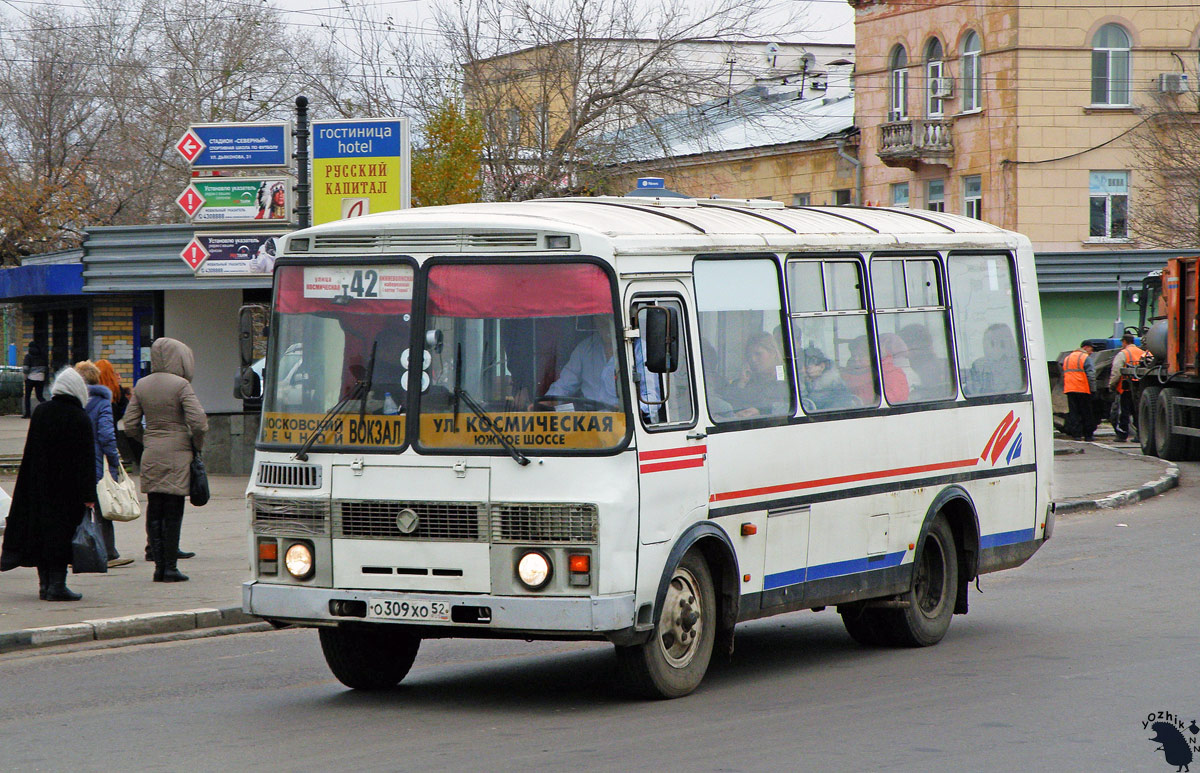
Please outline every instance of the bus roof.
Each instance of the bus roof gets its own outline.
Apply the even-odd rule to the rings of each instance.
[[[992,243],[1009,243],[1010,232],[976,219],[934,211],[873,207],[787,207],[769,200],[696,199],[659,199],[616,197],[596,197],[453,205],[399,210],[325,224],[289,234],[285,253],[297,253],[289,247],[295,238],[309,236],[314,242],[298,252],[318,253],[387,247],[415,251],[447,251],[452,241],[463,250],[539,248],[543,233],[592,233],[612,239],[616,253],[673,242],[683,249],[728,248],[738,245],[763,248],[782,247],[793,241],[828,243],[841,239],[867,242],[960,243],[974,239]]]

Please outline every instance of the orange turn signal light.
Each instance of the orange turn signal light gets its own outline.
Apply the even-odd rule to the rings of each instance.
[[[278,544],[274,541],[264,541],[258,543],[258,556],[260,561],[277,561],[278,557]]]
[[[755,524],[751,523],[742,523],[740,531],[741,536],[751,536],[757,534],[757,528]]]
[[[570,554],[568,564],[570,572],[577,573],[587,573],[590,569],[590,556],[586,554]]]

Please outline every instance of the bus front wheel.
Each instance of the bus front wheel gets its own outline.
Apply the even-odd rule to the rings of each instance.
[[[938,643],[948,630],[955,609],[958,590],[958,557],[953,533],[945,516],[940,513],[933,520],[917,555],[912,589],[900,598],[908,604],[904,608],[880,610],[880,622],[885,629],[890,642],[901,646],[922,647]]]
[[[326,662],[334,676],[347,687],[360,690],[380,690],[392,688],[404,678],[411,668],[420,645],[420,637],[399,627],[380,626],[369,628],[319,628],[319,638]]]
[[[642,645],[617,647],[618,662],[627,686],[636,694],[654,698],[674,698],[689,694],[698,687],[708,668],[714,645],[717,622],[717,603],[711,572],[702,555],[695,549],[686,554],[673,571],[655,629],[650,639]]]

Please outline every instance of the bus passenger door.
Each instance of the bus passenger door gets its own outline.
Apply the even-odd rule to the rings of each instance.
[[[641,338],[628,339],[627,357],[631,367],[630,395],[634,404],[635,428],[639,469],[640,507],[640,541],[644,544],[662,543],[675,537],[690,519],[706,508],[708,495],[707,450],[704,433],[697,430],[697,407],[693,369],[692,326],[688,321],[689,294],[680,282],[658,280],[632,284],[627,294],[628,324],[643,330],[644,308],[663,305],[673,311],[680,324],[678,367],[673,373],[652,374],[644,369]]]

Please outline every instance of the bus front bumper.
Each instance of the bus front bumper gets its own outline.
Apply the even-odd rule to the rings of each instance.
[[[406,624],[478,631],[595,635],[631,629],[635,619],[635,598],[633,593],[598,597],[530,596],[526,597],[402,592],[377,590],[345,590],[250,582],[243,583],[242,611],[274,621],[303,625],[327,625],[342,622],[368,622]],[[473,618],[471,622],[398,620],[372,617],[364,609],[379,600],[417,604],[440,603],[450,607],[471,610],[471,614],[454,617]],[[486,623],[477,619],[476,610],[488,610]],[[446,635],[454,636],[453,630],[447,630]]]

